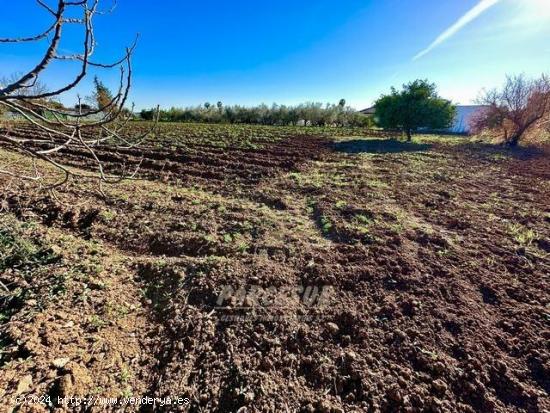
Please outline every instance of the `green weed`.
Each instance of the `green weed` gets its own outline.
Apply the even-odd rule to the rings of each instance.
[[[508,231],[514,240],[520,245],[524,247],[530,246],[537,237],[537,233],[534,230],[527,228],[520,224],[515,223],[508,226]]]

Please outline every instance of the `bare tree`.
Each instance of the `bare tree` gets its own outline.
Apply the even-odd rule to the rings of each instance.
[[[21,90],[20,93],[30,96],[35,95],[41,94],[47,92],[47,86],[38,79],[37,79],[29,87]],[[23,75],[22,73],[17,73],[10,76],[5,76],[0,79],[0,89],[19,80]]]
[[[522,138],[529,130],[548,122],[550,115],[550,75],[543,74],[539,79],[527,79],[524,75],[514,76],[507,76],[505,83],[501,90],[495,89],[483,92],[482,96],[477,100],[488,107],[481,111],[472,120],[471,126],[474,132],[478,133],[485,129],[496,130],[502,135],[505,145],[516,146]]]
[[[47,45],[43,55],[34,67],[27,72],[0,83],[0,107],[15,113],[34,126],[41,133],[24,138],[12,136],[6,131],[0,135],[0,142],[7,144],[36,159],[44,160],[64,172],[64,179],[55,185],[64,184],[71,176],[97,178],[102,182],[116,182],[129,175],[124,173],[113,175],[107,174],[94,148],[102,144],[108,144],[110,148],[132,147],[138,144],[149,135],[152,129],[139,136],[130,138],[123,136],[122,132],[133,113],[125,108],[131,86],[132,72],[131,58],[138,39],[130,46],[126,48],[124,55],[117,61],[106,63],[93,61],[93,56],[96,46],[93,21],[96,16],[110,13],[117,4],[113,2],[111,10],[99,11],[100,0],[55,0],[56,6],[49,5],[46,0],[36,0],[37,5],[52,17],[52,24],[41,33],[27,37],[13,38],[0,38],[0,43],[11,44],[46,41]],[[118,69],[120,73],[118,90],[96,108],[85,110],[80,98],[75,109],[65,109],[54,99],[74,89],[87,77],[92,68],[99,70]],[[79,68],[73,79],[62,86],[53,90],[38,87],[41,77],[51,64],[56,61],[70,61],[77,62]],[[55,154],[72,147],[85,151],[96,165],[97,173],[75,171],[54,158]],[[82,27],[81,50],[74,54],[62,54],[60,50],[63,28],[68,25]],[[36,168],[34,174],[25,178],[39,180],[43,177]],[[0,173],[21,177],[16,173],[0,169]]]

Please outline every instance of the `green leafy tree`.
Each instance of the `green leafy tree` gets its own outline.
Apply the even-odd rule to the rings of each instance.
[[[89,105],[85,103],[78,103],[74,105],[74,109],[75,111],[84,113],[89,112],[92,110],[92,107]]]
[[[412,134],[420,128],[439,129],[443,129],[449,127],[452,123],[456,113],[456,108],[448,101],[439,97],[437,93],[435,84],[427,82],[429,80],[416,80],[403,86],[403,90],[399,91],[392,87],[390,94],[381,96],[375,103],[375,113],[379,125],[384,128],[397,128],[403,130],[410,142]]]
[[[144,120],[146,120],[150,121],[154,119],[155,113],[154,109],[142,109],[140,113],[140,117]]]

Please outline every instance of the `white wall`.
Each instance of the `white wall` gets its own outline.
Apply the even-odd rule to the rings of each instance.
[[[453,133],[469,133],[470,128],[469,123],[473,115],[484,108],[484,106],[474,105],[469,106],[456,106],[457,112],[453,125],[446,131]]]

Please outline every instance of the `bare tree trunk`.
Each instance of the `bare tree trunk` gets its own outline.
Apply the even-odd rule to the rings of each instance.
[[[537,118],[534,118],[522,126],[517,127],[517,128],[509,138],[505,135],[505,142],[507,146],[513,147],[517,146],[520,140],[528,129],[539,120],[538,116]]]
[[[506,146],[512,147],[516,147],[526,130],[526,128],[520,128],[513,132],[511,136],[510,137],[506,137],[505,142]]]
[[[518,144],[521,137],[521,135],[519,134],[513,134],[506,143],[507,146],[512,147],[516,147]]]
[[[410,142],[412,139],[412,135],[411,130],[412,129],[408,128],[405,130],[407,138],[407,142]]]

